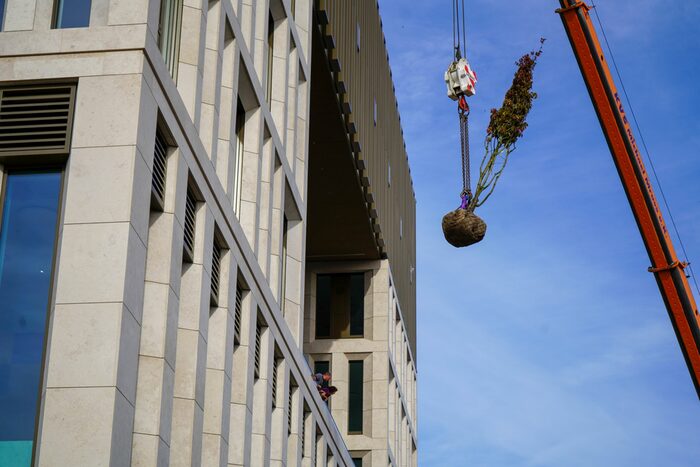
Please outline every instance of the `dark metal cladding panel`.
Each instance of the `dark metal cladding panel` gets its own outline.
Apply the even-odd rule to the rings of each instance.
[[[353,121],[357,132],[355,138],[361,145],[371,192],[386,253],[389,260],[412,349],[415,356],[416,347],[416,202],[389,60],[377,0],[328,0],[319,2],[321,8],[327,12],[336,47],[334,52],[342,65],[342,74],[347,93],[347,101],[351,104]]]

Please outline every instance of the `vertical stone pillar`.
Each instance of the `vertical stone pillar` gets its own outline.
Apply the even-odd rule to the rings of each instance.
[[[40,447],[37,465],[85,465],[98,466],[129,465],[136,393],[137,368],[143,304],[150,191],[150,157],[143,154],[138,132],[155,134],[155,115],[139,111],[147,88],[140,74],[82,77],[78,84],[71,156],[68,162],[63,225],[60,236],[54,309],[51,318],[43,412],[39,427]]]

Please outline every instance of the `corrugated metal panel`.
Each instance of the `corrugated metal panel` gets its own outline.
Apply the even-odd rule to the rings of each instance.
[[[339,90],[345,92],[342,98],[348,111],[348,131],[359,160],[358,169],[365,188],[369,215],[376,218],[377,239],[390,261],[396,288],[413,350],[415,355],[416,265],[415,209],[416,203],[400,118],[377,0],[318,0],[317,9],[324,11],[329,23],[324,32],[335,47],[328,56],[338,62],[340,70],[335,79],[343,82]],[[389,166],[391,166],[391,183],[389,183]],[[399,230],[403,221],[403,237]]]

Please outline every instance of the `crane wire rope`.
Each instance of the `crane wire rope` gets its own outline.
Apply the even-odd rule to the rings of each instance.
[[[462,202],[461,208],[465,210],[472,197],[471,186],[470,159],[468,119],[470,111],[464,95],[459,98],[458,113],[460,125],[460,141],[463,189],[460,195]],[[465,56],[466,48],[466,25],[464,0],[452,0],[452,16],[454,59],[456,62]]]
[[[689,271],[697,292],[700,296],[700,290],[690,261],[688,261],[688,255],[686,251],[685,246],[674,218],[659,178],[639,124],[636,117],[632,104],[625,87],[622,77],[615,60],[614,55],[606,34],[603,24],[597,11],[597,5],[593,4],[592,8],[598,23],[616,73],[629,109],[647,159],[652,170],[653,175],[670,219],[677,238],[685,259],[688,263],[687,267]]]

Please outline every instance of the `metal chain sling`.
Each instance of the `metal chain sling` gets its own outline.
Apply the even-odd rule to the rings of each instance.
[[[472,197],[471,185],[470,164],[469,135],[468,119],[469,115],[469,109],[466,104],[466,100],[462,97],[458,108],[458,112],[460,124],[461,162],[462,164],[462,173],[463,189],[460,195],[462,202],[460,208],[463,209],[467,209]]]

